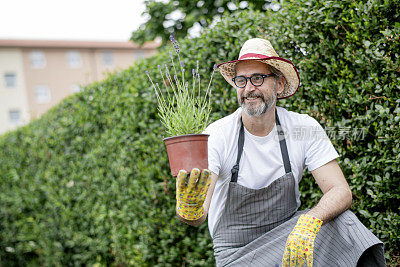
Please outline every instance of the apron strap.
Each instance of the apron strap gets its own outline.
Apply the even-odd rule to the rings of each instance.
[[[276,116],[276,120],[278,135],[279,140],[280,144],[281,152],[283,160],[285,171],[285,173],[288,173],[292,171],[291,168],[289,157],[288,153],[287,146],[284,133],[281,126],[278,115],[276,110],[275,109]]]
[[[244,128],[242,120],[242,117],[240,120],[241,125],[238,142],[238,150],[237,159],[236,163],[231,170],[232,175],[231,180],[231,182],[237,182],[238,175],[239,169],[239,164],[241,156],[243,151],[244,143]]]
[[[292,171],[291,168],[286,142],[283,130],[282,130],[281,126],[277,112],[277,109],[275,109],[276,119],[277,130],[279,139],[280,147],[284,165],[285,171],[285,173],[288,173]],[[243,153],[244,141],[244,128],[242,118],[240,120],[241,126],[239,134],[238,143],[238,151],[236,164],[232,167],[231,171],[232,175],[231,178],[231,182],[237,182],[238,175],[239,169],[239,165],[242,153]]]

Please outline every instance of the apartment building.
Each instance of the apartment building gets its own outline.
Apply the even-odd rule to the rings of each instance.
[[[149,43],[140,47],[130,42],[67,41],[21,40],[0,40],[0,134],[25,124],[31,120],[39,117],[51,107],[67,96],[80,91],[82,86],[102,79],[110,72],[130,66],[135,60],[153,55],[159,43]]]

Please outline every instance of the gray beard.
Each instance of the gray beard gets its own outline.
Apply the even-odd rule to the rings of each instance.
[[[262,102],[260,105],[256,106],[252,104],[248,104],[246,105],[243,98],[241,100],[240,106],[241,106],[246,115],[251,116],[259,117],[269,111],[275,102],[276,100],[276,98],[275,89],[274,92],[272,96],[266,104],[266,102],[262,96]]]

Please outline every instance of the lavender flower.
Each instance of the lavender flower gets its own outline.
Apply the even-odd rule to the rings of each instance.
[[[159,97],[159,95],[157,89],[155,89],[158,87],[158,82],[155,87],[153,84],[153,86],[154,90],[157,97]],[[156,87],[156,86],[157,86],[157,87]]]
[[[178,43],[175,39],[173,35],[171,33],[170,38],[170,39],[172,43],[176,53],[179,54],[180,52],[180,48]]]
[[[180,48],[178,43],[176,43],[178,42],[174,43],[174,48],[177,54],[181,53],[180,52]]]
[[[149,72],[147,69],[145,72],[148,77],[151,83],[152,82],[153,83],[151,76],[150,77]]]
[[[147,69],[145,72],[149,79],[152,85],[157,96],[158,98],[159,96],[159,95],[157,91],[156,86],[155,86],[153,81],[150,75],[149,76],[149,72]]]
[[[199,65],[199,60],[196,61],[196,67],[192,69],[192,81],[185,79],[185,65],[188,64],[185,58],[181,60],[180,49],[179,45],[172,34],[170,39],[177,55],[173,55],[173,50],[169,51],[170,63],[162,65],[157,65],[159,73],[162,79],[162,83],[156,83],[150,76],[149,71],[145,71],[152,85],[157,98],[159,115],[162,123],[166,128],[168,135],[173,136],[191,133],[201,133],[207,125],[209,121],[209,114],[211,110],[211,82],[216,65],[213,66],[213,72],[209,83],[205,90],[202,90],[202,84],[200,80]],[[165,87],[160,88],[161,84]]]

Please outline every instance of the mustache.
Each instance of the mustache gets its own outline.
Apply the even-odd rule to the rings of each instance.
[[[261,101],[265,101],[264,96],[262,94],[258,94],[253,92],[245,95],[243,93],[241,96],[241,101],[243,102],[245,98],[252,97],[259,97],[263,100]]]

